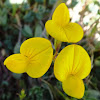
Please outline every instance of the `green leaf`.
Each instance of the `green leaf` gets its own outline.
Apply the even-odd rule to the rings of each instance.
[[[57,0],[49,0],[49,5],[53,5]]]
[[[77,5],[78,1],[76,0],[72,0],[70,7],[73,8]]]
[[[96,59],[94,63],[96,66],[100,66],[100,60]]]
[[[24,25],[24,29],[22,29],[22,34],[26,37],[30,37],[28,38],[33,37],[32,30],[28,25]]]
[[[35,0],[35,2],[42,3],[45,1],[43,0]]]
[[[7,18],[8,20],[7,15],[7,10],[4,8],[2,11],[0,8],[0,25],[2,25],[3,26],[7,24]]]
[[[37,24],[35,28],[35,35],[33,36],[37,37],[41,37],[40,36],[42,33],[42,28],[40,24]]]
[[[12,42],[13,38],[11,35],[7,35],[5,38],[4,43],[6,46],[7,50],[10,49],[8,50],[13,50],[13,46]]]
[[[8,1],[10,0],[5,0],[4,5],[6,9],[7,7],[7,11],[9,9],[12,9],[12,6],[10,2]]]
[[[20,100],[22,100],[26,97],[25,90],[23,88],[21,91],[21,92],[20,96],[19,94]]]
[[[2,20],[2,25],[6,25],[7,23],[7,15],[5,14],[5,15],[1,17],[4,17],[0,20]]]
[[[71,98],[71,100],[78,100],[75,98]]]
[[[1,85],[9,86],[8,85],[10,84],[6,81],[2,81]]]
[[[7,18],[8,20],[7,14],[8,12],[6,8],[2,8],[4,9],[0,9],[0,25],[5,26],[7,23]]]
[[[24,12],[28,10],[29,8],[30,10],[30,4],[28,3],[24,3],[21,8],[21,11]]]
[[[43,99],[43,89],[42,88],[38,86],[34,86],[34,87],[30,89],[29,96],[32,97],[34,98],[33,99],[31,100],[35,100],[34,97],[33,96],[35,95],[36,96],[36,100],[44,100]]]
[[[90,38],[92,36],[96,33],[97,29],[98,22],[97,22],[92,29],[90,34],[89,35]]]
[[[46,7],[42,5],[39,5],[38,8],[38,12],[35,14],[37,19],[40,20],[44,19],[43,18],[43,14],[45,13],[46,9]]]
[[[100,99],[100,92],[95,90],[87,90],[85,94],[86,94],[86,100],[100,100],[99,97]]]
[[[63,89],[62,88],[62,83],[59,81],[58,80],[56,85],[59,90]]]
[[[17,42],[14,48],[14,53],[20,53],[20,44],[21,43]]]
[[[12,7],[12,14],[14,17],[18,8],[18,5],[17,4],[13,4]]]
[[[27,12],[23,18],[25,22],[32,22],[34,19],[34,15],[33,11],[29,11],[28,14]]]
[[[49,87],[49,91],[51,95],[52,98],[52,93],[54,97],[56,100],[58,96],[60,96],[64,98],[62,99],[69,100],[69,98],[64,95],[59,89],[53,86],[49,83],[46,81],[42,79],[41,80]]]
[[[98,49],[100,49],[100,41],[99,41],[94,44],[96,44],[95,47],[96,51]]]
[[[38,12],[42,14],[45,12],[46,8],[45,6],[41,5],[39,5],[38,8]]]
[[[43,14],[39,13],[37,13],[35,14],[37,19],[40,20],[42,20],[43,16]]]
[[[20,79],[22,75],[23,74],[19,74],[13,73],[12,74],[15,79]]]

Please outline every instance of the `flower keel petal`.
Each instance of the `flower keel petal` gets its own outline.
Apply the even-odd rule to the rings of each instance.
[[[70,96],[74,97],[79,99],[83,97],[85,88],[84,89],[84,85],[83,80],[82,80],[75,76],[71,75],[69,75],[66,79],[66,80],[62,82],[62,84],[64,92]]]

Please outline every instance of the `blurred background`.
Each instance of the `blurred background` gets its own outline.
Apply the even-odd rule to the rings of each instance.
[[[71,19],[70,20],[71,22],[75,22],[79,23],[82,27],[84,31],[84,35],[83,39],[79,42],[77,43],[85,48],[89,54],[91,58],[92,68],[92,70],[89,76],[85,79],[84,79],[86,91],[84,97],[80,100],[100,100],[100,0],[0,0],[0,100],[77,100],[77,99],[70,97],[66,94],[63,92],[61,82],[60,82],[54,77],[53,70],[53,61],[51,65],[51,66],[46,74],[41,78],[37,79],[33,79],[26,74],[16,74],[11,72],[4,66],[3,62],[5,58],[12,54],[17,53],[19,53],[20,46],[23,41],[29,38],[34,37],[44,37],[50,40],[52,44],[54,43],[54,39],[46,33],[45,27],[45,22],[49,19],[51,19],[52,14],[54,10],[61,2],[65,2],[69,9]],[[70,45],[67,43],[62,43],[61,48],[60,50],[64,48],[65,46]]]

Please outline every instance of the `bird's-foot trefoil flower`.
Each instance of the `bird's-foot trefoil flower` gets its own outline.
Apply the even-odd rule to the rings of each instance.
[[[75,23],[73,23],[69,22],[70,18],[69,12],[67,6],[66,7],[65,3],[61,3],[55,10],[52,17],[52,20],[48,20],[45,25],[46,30],[48,33],[49,34],[56,39],[61,41],[64,42],[68,42],[75,43],[81,40],[83,36],[83,30],[79,24]]]
[[[84,89],[84,84],[82,79],[86,78],[89,74],[91,70],[91,63],[90,58],[88,54],[83,47],[80,46],[75,44],[71,44],[73,45],[70,45],[66,47],[60,52],[55,61],[54,66],[54,74],[57,79],[62,82],[62,85],[63,89],[68,95],[79,99],[83,97],[85,88]]]
[[[44,38],[39,38],[39,37],[37,38],[31,38],[23,42],[20,48],[20,53],[18,54],[14,54],[10,56],[4,61],[4,66],[5,64],[7,68],[11,71],[15,73],[22,73],[26,72],[30,77],[34,78],[38,78],[45,74],[49,68],[52,61],[53,55],[53,51],[52,46],[49,40],[48,40]]]

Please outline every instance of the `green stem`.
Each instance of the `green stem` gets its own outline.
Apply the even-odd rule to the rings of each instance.
[[[55,88],[60,95],[66,100],[69,100],[69,98],[64,95],[56,86]]]
[[[55,53],[53,57],[53,60],[54,62],[56,58],[60,49],[61,45],[62,42],[61,42],[57,40],[55,40],[55,50],[56,48]]]
[[[71,100],[63,94],[58,88],[54,87],[54,88],[64,99],[65,100]],[[51,90],[52,88],[52,93],[53,91],[53,86],[49,83],[43,79],[41,78],[40,77],[41,81],[42,81],[47,84],[50,88]],[[54,94],[55,93],[53,93],[53,94]]]

